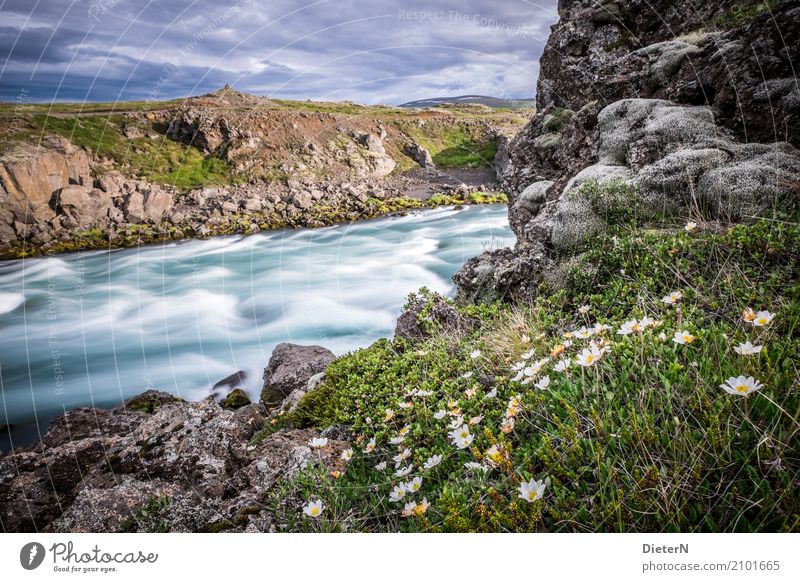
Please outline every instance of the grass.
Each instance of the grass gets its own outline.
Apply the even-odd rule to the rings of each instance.
[[[442,168],[474,168],[492,165],[497,149],[496,140],[489,136],[485,127],[477,124],[429,123],[421,126],[411,123],[402,123],[401,127],[411,138],[429,151],[435,164]]]
[[[124,120],[117,116],[72,117],[66,118],[38,115],[33,117],[34,124],[43,131],[52,132],[62,135],[78,146],[90,148],[96,158],[111,157],[120,169],[129,176],[174,186],[183,191],[187,191],[200,187],[229,184],[233,181],[228,164],[219,158],[211,156],[205,156],[196,148],[175,142],[161,135],[155,139],[145,137],[129,139],[122,132],[120,125]],[[156,128],[151,125],[139,129],[153,132]]]
[[[528,305],[459,306],[462,314],[476,320],[475,332],[463,334],[441,330],[425,341],[384,340],[336,360],[328,369],[326,383],[306,397],[294,413],[280,418],[279,425],[324,427],[336,423],[349,425],[355,434],[354,457],[339,477],[313,467],[272,493],[266,504],[287,531],[567,531],[714,532],[797,531],[800,527],[800,440],[798,379],[800,307],[800,225],[766,219],[749,226],[704,225],[692,233],[676,230],[630,231],[604,237],[571,272],[566,291],[544,293]],[[574,364],[561,374],[553,369],[556,359],[575,356],[594,341],[610,350],[586,369]],[[747,397],[730,395],[719,387],[728,377],[744,374],[762,381],[764,389]],[[533,382],[547,375],[551,383],[544,391],[514,380],[516,361],[529,365],[546,358]],[[453,446],[447,424],[457,416],[478,421],[469,428],[475,440],[462,450]],[[775,322],[761,329],[741,320],[746,306],[776,312]],[[394,486],[421,475],[423,487],[400,503],[388,499]],[[534,478],[547,484],[542,498],[530,503],[519,498],[519,485]],[[623,322],[648,316],[656,322],[641,332],[625,336],[616,334]],[[395,477],[393,455],[408,447],[413,468],[409,476]],[[319,498],[326,504],[321,518],[313,520],[302,515],[297,505]],[[569,335],[574,330],[600,322],[612,327],[588,340]],[[501,431],[511,399],[518,395],[520,403],[513,430]],[[765,347],[757,356],[741,356],[732,349],[745,339]],[[403,518],[404,502],[431,502],[426,512]],[[672,342],[673,333],[686,330],[696,338],[689,346]],[[661,297],[679,289],[684,297],[675,305],[663,305]],[[434,453],[444,457],[438,466],[423,471],[422,464]],[[388,443],[404,426],[408,432],[400,447]],[[365,453],[365,443],[375,437],[376,451]],[[384,472],[374,468],[381,460],[389,463]],[[447,411],[443,420],[433,417],[436,410]],[[386,421],[387,408],[395,415]]]

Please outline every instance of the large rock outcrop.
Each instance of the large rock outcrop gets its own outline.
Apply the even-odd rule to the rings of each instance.
[[[706,219],[733,222],[751,220],[773,208],[787,208],[797,203],[800,155],[800,97],[790,64],[800,61],[800,9],[795,2],[776,3],[771,12],[755,1],[742,8],[741,2],[669,3],[563,0],[559,4],[560,22],[554,26],[542,57],[537,96],[538,113],[509,144],[501,180],[509,196],[509,221],[518,239],[515,248],[488,252],[469,261],[454,278],[463,295],[477,300],[532,298],[542,281],[558,281],[557,272],[622,213],[635,210],[638,220],[649,221],[701,212]]]
[[[270,531],[272,515],[263,506],[264,497],[275,484],[295,476],[309,464],[343,469],[339,455],[348,443],[329,438],[328,444],[312,453],[308,440],[319,435],[315,430],[282,429],[253,444],[250,440],[267,419],[263,406],[254,403],[231,410],[220,407],[212,398],[189,404],[162,393],[149,392],[113,409],[78,408],[55,420],[41,443],[0,456],[0,524],[5,532],[63,531],[80,532],[153,531]]]

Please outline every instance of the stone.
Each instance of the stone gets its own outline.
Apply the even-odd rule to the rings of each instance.
[[[240,388],[235,388],[224,398],[220,402],[220,406],[226,409],[235,410],[251,404],[250,400],[246,392]]]
[[[406,306],[398,318],[395,329],[395,336],[410,340],[418,340],[430,337],[433,333],[466,332],[473,328],[475,322],[462,315],[442,296],[434,293],[429,295],[421,294],[412,294]]]
[[[331,351],[317,345],[305,346],[288,343],[281,343],[274,349],[267,366],[264,371],[264,383],[261,395],[261,402],[268,406],[274,406],[291,394],[293,390],[306,388],[311,377],[323,371],[336,357]]]
[[[109,213],[113,207],[111,197],[103,190],[82,186],[67,186],[59,191],[56,196],[56,207],[74,221],[79,228],[88,228],[100,224],[106,224],[109,220]]]

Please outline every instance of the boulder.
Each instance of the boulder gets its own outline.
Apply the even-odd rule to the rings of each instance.
[[[429,169],[436,168],[432,157],[428,150],[415,142],[409,142],[404,147],[404,152],[416,162],[424,169]]]
[[[57,208],[73,221],[74,225],[79,228],[88,228],[95,225],[108,223],[113,206],[111,197],[103,190],[82,186],[68,186],[57,192],[55,204]]]
[[[225,409],[235,410],[251,404],[250,400],[246,392],[240,388],[236,388],[220,401],[220,406]]]
[[[411,295],[407,304],[398,318],[395,330],[395,336],[410,340],[417,340],[426,338],[437,332],[467,332],[474,326],[474,321],[460,314],[450,302],[440,295],[434,293],[430,294],[421,293]]]
[[[264,383],[261,395],[261,402],[268,406],[273,406],[291,394],[293,390],[306,388],[311,377],[324,371],[327,366],[336,358],[331,351],[317,345],[305,346],[288,343],[281,343],[274,349],[268,364],[264,371]]]

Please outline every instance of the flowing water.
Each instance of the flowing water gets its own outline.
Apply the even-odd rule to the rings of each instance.
[[[323,345],[339,355],[390,335],[408,293],[424,286],[443,293],[453,292],[450,278],[464,261],[489,247],[507,246],[513,242],[504,206],[477,206],[454,209],[446,208],[320,229],[275,231],[246,237],[234,236],[109,251],[97,251],[0,263],[0,424],[13,424],[12,431],[0,430],[0,449],[35,442],[54,416],[81,405],[112,406],[149,388],[168,391],[191,401],[207,397],[214,383],[240,369],[248,373],[245,387],[252,399],[259,397],[262,372],[275,345],[283,341]]]

